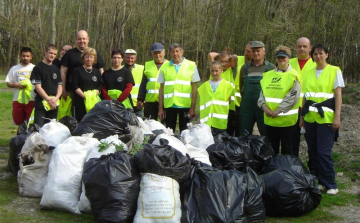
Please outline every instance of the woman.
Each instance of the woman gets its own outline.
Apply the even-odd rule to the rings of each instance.
[[[289,59],[291,55],[291,51],[288,47],[279,45],[275,50],[275,54],[277,65],[278,65],[276,69],[269,71],[263,74],[263,78],[260,82],[262,90],[258,102],[258,106],[264,110],[264,121],[266,128],[266,135],[270,141],[273,149],[276,154],[280,154],[280,142],[281,144],[281,154],[286,154],[293,155],[292,146],[292,129],[298,119],[298,106],[299,108],[298,100],[301,92],[301,88],[297,71],[294,70],[289,64]]]
[[[95,90],[96,94],[99,95],[102,88],[103,83],[100,71],[92,66],[97,60],[96,50],[92,48],[85,48],[81,56],[83,62],[83,66],[75,68],[70,77],[70,82],[72,86],[75,93],[74,99],[75,115],[76,121],[80,122],[87,112],[85,106],[85,95],[84,93],[88,91]]]
[[[318,177],[319,189],[327,189],[327,195],[336,195],[338,191],[335,179],[335,170],[334,163],[332,159],[332,150],[337,130],[340,128],[340,117],[342,101],[342,88],[345,87],[344,82],[340,68],[329,64],[326,61],[328,57],[328,50],[323,44],[315,44],[310,53],[313,60],[316,64],[316,68],[310,70],[303,74],[303,91],[304,95],[302,116],[300,122],[300,127],[305,126],[306,136],[306,141],[308,146],[309,160],[309,168],[311,173]]]
[[[221,78],[231,83],[235,89],[235,85],[234,80],[236,78],[237,70],[237,64],[238,60],[237,55],[231,55],[230,52],[230,48],[225,48],[224,50],[219,53],[215,52],[210,52],[208,55],[208,60],[210,67],[216,56],[220,62],[222,66],[223,71],[221,75]],[[228,116],[228,121],[226,131],[229,135],[234,136],[236,127],[235,125],[236,123],[235,102],[235,92],[234,90],[231,97],[230,108]],[[210,76],[211,80],[212,76]]]

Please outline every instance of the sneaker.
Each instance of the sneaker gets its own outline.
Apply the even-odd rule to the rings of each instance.
[[[328,194],[326,195],[335,195],[340,191],[337,189],[328,189],[326,193]]]
[[[320,191],[324,191],[325,189],[326,188],[322,185],[320,184],[319,183],[317,187]]]

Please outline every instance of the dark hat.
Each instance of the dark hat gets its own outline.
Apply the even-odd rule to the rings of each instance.
[[[275,56],[275,58],[280,57],[286,57],[290,58],[290,55],[287,53],[283,51],[278,51]]]
[[[164,48],[163,44],[159,43],[154,43],[151,47],[151,51],[154,52],[160,51],[164,50]]]
[[[259,48],[260,47],[265,48],[265,44],[263,42],[259,41],[253,41],[251,47],[254,48]]]

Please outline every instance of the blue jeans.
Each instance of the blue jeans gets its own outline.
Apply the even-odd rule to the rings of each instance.
[[[332,157],[332,149],[334,144],[334,140],[335,132],[332,127],[332,124],[327,124],[309,123],[305,121],[306,136],[305,136],[308,147],[309,160],[311,164],[309,167],[310,172],[318,178],[319,184],[323,185],[328,189],[336,189],[337,187],[335,180],[335,170],[334,163]]]

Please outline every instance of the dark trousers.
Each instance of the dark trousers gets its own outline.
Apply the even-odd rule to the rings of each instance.
[[[281,145],[281,154],[286,155],[293,155],[292,146],[292,134],[293,126],[285,127],[275,127],[267,125],[265,125],[266,127],[266,135],[269,139],[271,143],[271,145],[276,155],[280,153],[280,143]]]
[[[240,128],[239,130],[240,122],[240,107],[236,106],[235,109],[235,136],[238,137],[240,136]]]
[[[248,97],[243,97],[240,108],[240,118],[239,133],[240,135],[244,135],[244,130],[248,131],[251,135],[253,132],[254,124],[257,123],[257,126],[259,131],[262,136],[266,136],[266,128],[264,122],[264,114],[263,110],[258,107],[257,104],[257,98],[255,101],[253,97],[247,98]]]
[[[176,127],[177,118],[179,115],[179,126],[180,132],[186,129],[187,129],[187,125],[190,121],[188,117],[188,114],[189,108],[165,108],[165,126],[171,128],[175,133]]]
[[[300,140],[301,134],[300,132],[301,128],[299,127],[300,115],[300,111],[298,115],[298,119],[297,123],[293,126],[292,145],[293,156],[299,157],[299,152]]]
[[[157,102],[146,102],[144,106],[144,117],[148,119],[150,119],[157,120],[158,118],[158,109],[159,103]]]
[[[34,123],[40,126],[41,127],[45,124],[50,122],[50,119],[56,119],[57,117],[58,107],[55,108],[57,109],[46,111],[42,103],[42,100],[37,100],[36,99],[35,104]]]
[[[229,110],[228,117],[227,127],[226,131],[230,136],[234,136],[236,128],[237,130],[238,128],[238,126],[236,126],[236,112],[232,110]]]
[[[328,189],[333,189],[337,188],[335,181],[335,170],[334,163],[332,157],[332,147],[333,149],[335,131],[332,128],[332,124],[319,124],[315,122],[311,123],[305,122],[305,128],[306,134],[305,136],[308,147],[309,158],[311,165],[309,168],[310,172],[318,178],[319,184],[323,185]]]

